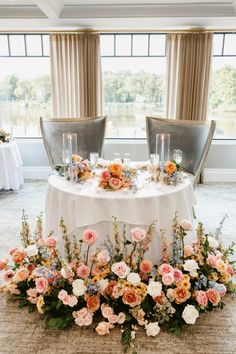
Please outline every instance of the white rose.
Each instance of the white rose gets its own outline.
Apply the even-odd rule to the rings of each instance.
[[[154,323],[150,323],[145,326],[147,336],[156,336],[158,335],[160,331],[160,326],[159,328],[158,322],[152,322]]]
[[[67,265],[65,265],[61,270],[60,272],[63,278],[66,279],[67,279],[73,276],[73,272],[71,268]]]
[[[104,291],[106,287],[107,287],[109,283],[108,279],[101,279],[98,283],[101,290],[102,291]]]
[[[150,296],[154,297],[159,296],[161,295],[162,285],[160,282],[150,281],[149,285],[147,287],[147,292]]]
[[[179,225],[186,231],[187,231],[191,230],[192,226],[191,222],[185,219],[183,219],[180,223]]]
[[[134,273],[136,272],[133,272],[129,273],[127,277],[127,281],[131,283],[132,285],[136,285],[136,284],[140,283],[141,279],[139,275],[140,274]]]
[[[208,238],[207,238],[209,243],[209,247],[213,248],[217,248],[219,247],[219,243],[214,237],[208,236]]]
[[[34,243],[33,245],[29,245],[26,249],[27,250],[25,250],[28,257],[33,257],[37,255],[38,254],[38,250],[36,245]]]
[[[73,294],[78,297],[84,295],[85,291],[86,293],[87,288],[84,284],[84,281],[81,279],[75,279],[77,280],[73,281],[72,285],[73,289]]]
[[[187,324],[194,324],[199,316],[199,312],[198,311],[195,307],[196,306],[191,305],[187,305],[184,310],[182,314],[182,317]]]
[[[183,269],[186,271],[190,272],[190,275],[194,277],[197,275],[197,269],[199,269],[198,263],[194,260],[186,260],[183,266]]]

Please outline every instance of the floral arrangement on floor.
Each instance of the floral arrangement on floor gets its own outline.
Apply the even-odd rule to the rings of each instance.
[[[162,241],[162,262],[156,266],[145,255],[151,243],[154,224],[150,225],[146,230],[136,227],[127,232],[125,227],[120,231],[115,218],[113,223],[114,234],[112,238],[108,237],[104,243],[99,245],[99,235],[93,230],[85,230],[79,243],[76,239],[69,240],[65,226],[62,220],[60,224],[64,243],[65,259],[60,256],[57,249],[57,239],[51,234],[44,239],[42,235],[42,217],[38,217],[36,232],[31,236],[27,218],[23,215],[21,238],[23,247],[10,250],[10,260],[0,260],[0,269],[5,271],[3,284],[1,290],[11,294],[12,299],[18,300],[21,307],[28,306],[29,313],[37,309],[49,327],[64,328],[74,323],[80,327],[93,326],[98,335],[106,335],[116,326],[121,326],[124,351],[133,346],[138,328],[144,328],[148,336],[157,336],[162,327],[178,334],[183,323],[194,325],[201,312],[205,313],[218,307],[223,308],[223,298],[227,292],[232,292],[234,288],[232,281],[234,269],[228,257],[234,252],[231,246],[224,250],[221,245],[221,226],[214,235],[209,235],[204,232],[201,222],[198,226],[196,239],[191,245],[184,245],[184,239],[192,224],[185,220],[178,222],[176,216],[173,222],[173,249],[170,255],[167,250],[167,242],[163,230],[160,234]]]
[[[150,175],[149,180],[155,182],[164,181],[162,182],[168,185],[177,185],[183,181],[183,177],[182,170],[181,166],[174,161],[167,161],[164,166],[164,172],[163,176],[161,173],[160,164],[158,163],[153,163],[148,165],[147,167],[147,171],[148,171]]]
[[[136,179],[137,171],[135,168],[132,168],[124,166],[118,163],[111,163],[108,167],[108,169],[103,170],[99,178],[98,186],[103,189],[113,191],[124,189],[130,189],[135,190],[137,183]]]
[[[4,130],[2,129],[0,129],[0,144],[8,142],[10,142],[12,138],[12,135]]]
[[[70,178],[70,166],[69,164],[63,165],[60,164],[55,166],[55,170],[60,174],[58,175],[65,177],[69,180],[72,180],[76,182],[83,182],[87,180],[92,178],[94,175],[90,162],[86,159],[84,159],[79,155],[73,154],[72,157],[72,175]]]

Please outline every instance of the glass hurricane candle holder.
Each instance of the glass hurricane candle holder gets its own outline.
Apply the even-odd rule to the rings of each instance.
[[[170,134],[168,133],[158,133],[160,134],[156,134],[156,154],[158,154],[160,159],[160,166],[161,172],[163,175],[165,162],[169,160],[170,144]]]
[[[63,133],[63,159],[64,171],[65,177],[70,179],[71,181],[73,178],[73,162],[72,155],[77,155],[77,135],[76,133],[72,133],[68,132],[70,133]]]

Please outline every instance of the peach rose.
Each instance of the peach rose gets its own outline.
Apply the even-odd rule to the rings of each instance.
[[[212,306],[217,306],[220,301],[220,296],[219,292],[214,289],[208,289],[206,292],[206,294],[208,298],[208,300],[214,305]]]
[[[15,263],[19,263],[23,261],[26,255],[24,251],[16,249],[12,254],[13,259]]]
[[[17,283],[25,280],[28,278],[30,273],[28,269],[26,268],[19,268],[16,272],[13,278],[13,281]]]
[[[45,240],[47,246],[50,247],[55,247],[57,243],[57,241],[56,237],[52,236],[51,236],[47,238],[46,241]]]
[[[193,255],[194,251],[193,247],[190,245],[186,245],[184,248],[184,257],[189,257]]]
[[[36,288],[38,293],[46,293],[48,286],[48,282],[46,278],[42,277],[38,278],[35,281]]]
[[[118,316],[114,314],[112,314],[108,317],[108,321],[113,324],[117,323],[118,319]]]
[[[111,177],[111,175],[109,171],[110,170],[106,170],[102,171],[102,172],[100,177],[102,181],[108,182]]]
[[[102,315],[104,318],[108,318],[113,314],[113,310],[110,306],[103,304],[102,303],[101,308]]]
[[[163,291],[162,290],[160,295],[155,297],[154,300],[154,301],[160,303],[158,304],[163,305],[167,300],[167,299]]]
[[[205,291],[200,290],[196,292],[196,299],[199,305],[203,307],[206,307],[208,303],[208,299],[207,295]]]
[[[110,178],[109,181],[109,186],[114,189],[117,190],[121,188],[122,187],[122,183],[120,179],[116,178]]]
[[[134,307],[140,304],[141,303],[141,299],[140,297],[135,290],[131,289],[129,289],[125,291],[123,297],[122,296],[123,303],[132,307]]]
[[[0,271],[6,268],[7,265],[7,261],[1,260],[0,258]]]
[[[174,299],[175,297],[175,302],[178,304],[180,304],[186,301],[190,298],[191,294],[188,290],[183,288],[184,287],[178,287],[174,289],[173,293]]]
[[[169,273],[173,273],[174,271],[173,267],[170,264],[164,263],[162,264],[158,267],[158,271],[159,275],[163,276],[164,274]]]
[[[126,318],[126,317],[125,313],[121,312],[120,312],[117,317],[118,317],[117,320],[118,325],[119,324],[123,324],[125,322]]]
[[[126,263],[122,261],[120,262],[114,263],[111,268],[112,272],[118,276],[118,277],[123,279],[124,278],[129,274],[130,270],[130,269],[126,264]]]
[[[175,163],[171,162],[172,161],[167,161],[165,165],[165,169],[166,173],[170,175],[177,171],[177,167],[176,167]]]
[[[168,286],[172,284],[174,281],[174,277],[173,273],[169,272],[170,273],[165,273],[162,277],[162,281],[164,285]]]
[[[86,230],[85,230],[82,237],[84,242],[88,244],[89,245],[90,245],[94,244],[97,238],[97,234],[94,230],[88,229]]]
[[[207,263],[213,268],[217,268],[217,259],[215,255],[209,255],[207,259]]]
[[[79,155],[73,154],[72,157],[72,162],[78,162],[82,161],[82,157]]]
[[[93,295],[89,297],[87,301],[87,307],[90,312],[95,312],[99,309],[100,305],[100,299],[98,295]]]
[[[122,173],[122,165],[117,163],[112,163],[111,165],[110,163],[109,170],[110,174],[114,177],[120,178]]]
[[[112,296],[113,290],[113,288],[117,285],[117,281],[113,280],[111,280],[108,285],[105,289],[105,292],[110,296]]]
[[[146,273],[150,273],[152,270],[152,266],[153,268],[152,262],[149,260],[143,260],[140,264],[140,268],[141,272]]]
[[[90,272],[89,268],[85,265],[83,264],[78,267],[76,272],[78,277],[82,279],[86,279],[88,276]]]
[[[96,328],[95,327],[96,332],[100,335],[105,335],[110,333],[109,330],[113,328],[113,325],[111,323],[107,322],[106,322],[102,321],[104,322],[99,322]]]
[[[133,241],[137,242],[142,241],[146,238],[146,231],[144,229],[137,227],[134,228],[130,230],[131,236],[133,240]]]
[[[223,260],[219,259],[217,261],[217,270],[222,273],[227,272],[227,265]]]

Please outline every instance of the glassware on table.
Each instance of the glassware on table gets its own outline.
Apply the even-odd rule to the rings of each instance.
[[[97,167],[96,166],[98,162],[99,157],[99,153],[97,152],[91,152],[90,155],[90,162],[93,167]]]
[[[159,154],[153,153],[151,154],[150,155],[150,164],[154,165],[155,164],[159,164]]]
[[[113,161],[116,163],[122,163],[121,153],[115,152],[113,155]]]
[[[177,164],[181,164],[182,160],[182,150],[178,149],[174,149],[173,155],[173,159]]]
[[[166,163],[169,159],[170,143],[170,134],[168,133],[159,133],[157,134],[156,135],[156,154],[159,154],[160,158],[160,165],[161,173],[164,173],[164,169],[165,161]]]
[[[64,173],[65,177],[69,177],[70,180],[73,180],[73,166],[72,155],[77,155],[77,134],[75,133],[66,132],[68,133],[63,133],[63,137],[62,135],[63,141],[63,154],[62,158],[64,167]]]
[[[124,166],[129,166],[130,162],[130,153],[124,153],[123,156],[123,162]]]

